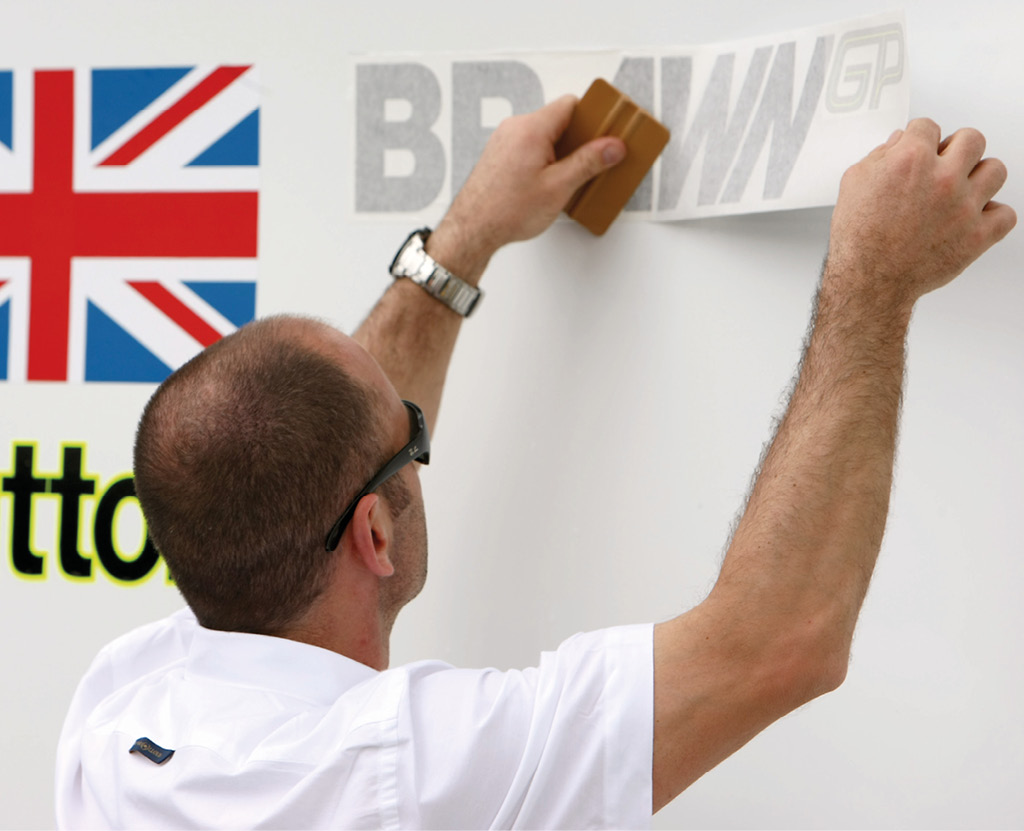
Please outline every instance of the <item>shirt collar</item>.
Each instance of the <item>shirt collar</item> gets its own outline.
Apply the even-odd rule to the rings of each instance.
[[[377,676],[378,671],[330,650],[293,640],[264,635],[214,630],[198,626],[191,647],[186,666],[188,672],[224,682],[273,690],[322,705],[328,705],[353,686]]]

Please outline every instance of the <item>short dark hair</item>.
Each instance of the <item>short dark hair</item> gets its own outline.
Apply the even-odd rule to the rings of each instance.
[[[318,322],[295,317],[273,317],[251,323],[211,346],[172,374],[158,389],[145,408],[136,435],[134,466],[137,491],[153,542],[162,553],[181,592],[202,625],[216,629],[276,635],[297,619],[323,590],[333,556],[324,546],[326,534],[343,506],[369,478],[384,454],[380,396],[356,380],[315,344]]]

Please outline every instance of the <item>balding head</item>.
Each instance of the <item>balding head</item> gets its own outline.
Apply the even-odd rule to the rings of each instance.
[[[277,316],[254,322],[216,343],[170,376],[157,390],[141,417],[135,448],[136,488],[153,538],[183,594],[202,624],[211,628],[277,634],[299,617],[322,591],[333,561],[323,542],[341,507],[356,493],[386,456],[382,396],[375,384],[366,382],[368,356],[342,334],[314,320]]]

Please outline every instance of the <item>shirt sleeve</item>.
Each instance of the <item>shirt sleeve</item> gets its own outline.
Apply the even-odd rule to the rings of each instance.
[[[573,636],[552,653],[543,653],[538,667],[520,671],[462,670],[433,662],[406,666],[408,686],[399,717],[396,804],[402,827],[447,828],[650,828],[653,736],[653,625],[614,628]]]

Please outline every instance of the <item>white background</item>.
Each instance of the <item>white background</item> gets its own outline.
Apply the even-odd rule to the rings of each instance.
[[[391,654],[395,662],[434,656],[467,665],[523,666],[577,630],[670,617],[701,600],[714,579],[724,542],[795,365],[828,232],[828,209],[677,223],[620,222],[601,240],[568,223],[498,256],[485,283],[487,299],[462,334],[425,483],[431,539],[431,576],[423,596],[399,619]],[[1024,449],[1020,437],[1024,231],[1019,230],[950,287],[920,302],[911,333],[906,405],[890,524],[844,687],[775,725],[683,794],[654,820],[656,827],[911,828],[1024,826],[1024,718],[1021,714],[1024,561],[1017,514],[1024,490]],[[8,2],[0,2],[0,63],[4,68],[259,62],[263,88],[259,311],[324,313],[350,331],[388,283],[385,265],[409,229],[391,221],[353,221],[345,201],[352,156],[350,56],[355,52],[544,50],[682,46],[766,34],[886,10],[889,3],[863,0],[576,3],[387,2]],[[141,587],[67,581],[51,562],[46,581],[28,582],[1,566],[0,825],[13,828],[51,826],[53,746],[73,687],[98,647],[113,635],[181,605],[161,573]],[[906,3],[913,115],[930,115],[947,129],[978,125],[1012,173],[1002,198],[1023,209],[1024,133],[1024,3],[931,1]],[[129,468],[132,431],[149,386],[0,385],[0,470],[7,469],[14,440],[38,441],[37,470],[56,470],[60,441],[87,442],[86,468],[106,482]],[[53,502],[39,499],[36,541],[52,546]],[[0,539],[10,539],[10,499],[0,497]]]

